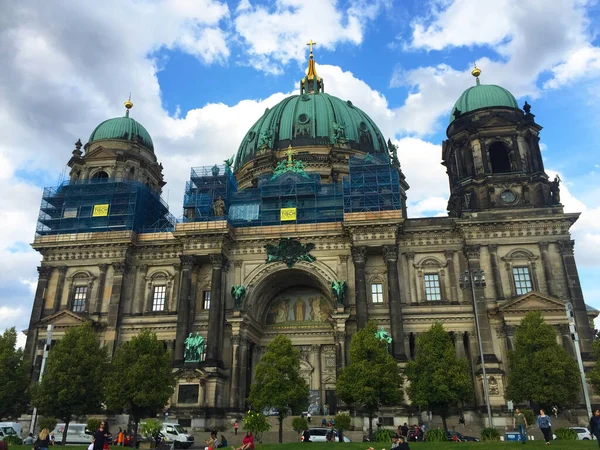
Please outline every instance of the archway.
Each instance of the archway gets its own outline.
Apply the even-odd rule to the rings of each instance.
[[[489,147],[489,151],[491,170],[492,173],[508,173],[512,171],[508,148],[504,143],[500,142],[495,142]]]

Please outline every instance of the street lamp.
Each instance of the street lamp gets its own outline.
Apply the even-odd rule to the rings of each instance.
[[[484,358],[483,348],[480,330],[476,295],[475,288],[484,288],[486,285],[485,275],[483,269],[474,269],[470,270],[465,270],[463,275],[459,276],[459,282],[460,288],[465,290],[470,289],[472,294],[475,322],[479,349],[482,367],[483,381],[484,395],[487,408],[488,418],[488,425],[491,429],[493,425],[489,396],[488,383]]]

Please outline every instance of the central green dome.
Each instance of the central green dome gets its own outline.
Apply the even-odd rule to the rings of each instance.
[[[313,146],[326,146],[336,143],[341,136],[350,148],[366,153],[376,154],[381,153],[387,154],[387,147],[382,133],[368,115],[349,102],[317,90],[288,97],[272,108],[266,110],[262,117],[247,132],[237,152],[234,164],[235,170],[239,170],[244,164],[253,159],[260,150],[268,148],[273,151],[287,148],[290,144],[294,147]]]
[[[487,85],[479,84],[479,80],[477,80],[477,85],[471,87],[464,91],[455,104],[451,111],[449,123],[452,123],[457,117],[455,113],[457,109],[460,113],[460,115],[484,108],[493,107],[502,107],[518,109],[518,105],[516,99],[508,90],[496,85]]]
[[[133,141],[138,140],[148,149],[153,150],[153,143],[149,133],[139,122],[129,117],[127,110],[127,115],[123,117],[119,117],[106,120],[98,125],[91,134],[88,143],[96,141],[109,139]]]

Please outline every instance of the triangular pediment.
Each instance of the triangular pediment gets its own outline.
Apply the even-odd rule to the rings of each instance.
[[[546,295],[536,291],[532,291],[517,298],[507,300],[499,306],[499,311],[505,313],[525,313],[531,311],[560,311],[564,312],[566,303],[560,299]]]
[[[111,158],[109,159],[115,158],[116,154],[116,152],[112,150],[100,146],[95,148],[86,154],[85,157],[86,160],[95,159],[102,159]]]
[[[87,317],[73,312],[68,310],[62,310],[54,314],[43,319],[39,324],[48,325],[53,325],[57,327],[63,327],[78,326],[87,323],[92,323],[93,321]]]
[[[482,128],[493,127],[514,126],[514,122],[511,122],[502,117],[494,116],[487,121],[481,125]]]
[[[199,368],[195,367],[196,368],[188,367],[184,367],[182,368],[178,368],[173,371],[173,375],[176,379],[180,380],[184,380],[187,382],[199,381],[207,378],[207,374]]]

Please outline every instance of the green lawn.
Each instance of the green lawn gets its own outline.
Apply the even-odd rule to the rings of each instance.
[[[538,449],[547,448],[543,440],[528,441],[525,445],[519,442],[496,442],[492,443],[484,442],[460,443],[449,442],[447,443],[410,443],[410,450],[456,450],[456,447],[463,448],[470,450],[509,450]],[[278,444],[260,444],[256,446],[256,450],[362,450],[366,450],[371,446],[376,450],[384,449],[389,450],[389,445],[373,442],[375,443],[346,443],[342,444],[334,443],[314,443],[306,444],[300,443]],[[599,447],[596,441],[553,441],[549,447],[551,450],[566,450],[595,449]]]

